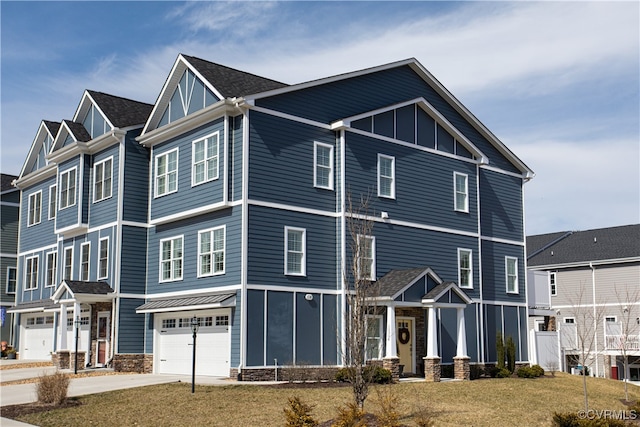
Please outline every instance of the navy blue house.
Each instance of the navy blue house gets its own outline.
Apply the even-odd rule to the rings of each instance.
[[[365,194],[370,196],[372,233],[362,237],[366,251],[362,273],[379,285],[367,331],[367,359],[437,380],[441,365],[456,365],[456,375],[468,379],[468,364],[495,364],[496,333],[514,338],[519,362],[528,360],[523,185],[534,173],[414,59],[291,86],[186,55],[179,55],[154,106],[87,91],[73,121],[43,122],[17,184],[22,192],[16,327],[22,354],[28,357],[37,325],[52,338],[46,349],[58,360],[71,345],[59,325],[86,330],[86,364],[112,364],[118,369],[165,373],[191,373],[191,318],[198,318],[197,374],[270,380],[279,366],[337,367],[344,364],[345,315],[349,290],[346,279],[351,257],[348,200]],[[40,202],[42,221],[32,224],[33,208]],[[48,267],[52,251],[58,254],[52,279]],[[44,219],[55,194],[54,220]],[[101,104],[118,104],[114,112]]]

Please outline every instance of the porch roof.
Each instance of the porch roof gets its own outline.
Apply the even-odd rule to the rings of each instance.
[[[82,281],[64,280],[52,296],[51,298],[54,302],[58,302],[61,300],[74,300],[77,302],[90,302],[108,300],[112,299],[114,296],[114,292],[110,285],[105,282],[95,281]]]
[[[378,284],[381,298],[390,299],[394,300],[428,274],[433,279],[436,284],[442,283],[442,279],[428,266],[397,270],[391,270],[378,280]],[[427,292],[426,282],[425,286],[421,286],[422,290],[420,296]]]
[[[148,302],[136,308],[136,313],[144,313],[165,312],[203,309],[227,307],[235,305],[235,293],[220,293],[201,296],[173,298],[158,299]]]

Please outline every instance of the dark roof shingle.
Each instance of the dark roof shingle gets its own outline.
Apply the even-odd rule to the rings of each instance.
[[[16,190],[17,192],[17,188],[12,185],[11,183],[19,177],[16,176],[2,173],[1,175],[0,173],[0,191],[5,192],[5,191]]]
[[[112,288],[106,282],[102,282],[96,281],[97,282],[87,281],[80,281],[64,280],[69,289],[75,294],[84,294],[105,295],[114,292]]]
[[[122,128],[135,125],[141,125],[146,122],[153,108],[153,105],[91,90],[87,90],[100,109],[106,114],[108,118],[115,127]]]
[[[420,267],[416,268],[399,270],[391,270],[378,280],[377,283],[379,287],[380,296],[387,297],[391,297],[403,289],[407,285],[415,280],[426,271],[430,267]]]
[[[58,132],[61,125],[61,123],[59,122],[55,122],[51,121],[43,120],[44,125],[45,125],[53,137],[54,138],[55,138]]]
[[[77,141],[82,142],[87,142],[91,140],[91,136],[86,129],[83,124],[75,122],[68,120],[62,120],[68,127]]]

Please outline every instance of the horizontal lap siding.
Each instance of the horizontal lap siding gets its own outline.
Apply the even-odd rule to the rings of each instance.
[[[81,258],[81,250],[83,243],[90,242],[90,248],[89,281],[98,281],[99,240],[108,236],[109,242],[109,255],[108,278],[99,280],[109,283],[113,288],[115,272],[114,266],[115,260],[115,235],[116,227],[113,226],[62,241],[62,247],[58,249],[58,277],[62,279],[64,271],[64,249],[73,245],[73,257],[72,280],[80,280]]]
[[[0,253],[7,254],[17,254],[18,241],[19,213],[20,210],[18,206],[12,206],[2,205],[0,208],[0,224],[2,231],[2,237],[0,240]],[[48,188],[47,190],[47,200],[48,198]],[[48,209],[44,212],[47,213]],[[43,216],[44,219],[47,216]]]
[[[601,303],[607,300],[611,301],[613,296],[613,301],[620,301],[625,303],[632,302],[636,299],[640,299],[640,262],[636,262],[625,264],[619,264],[611,266],[596,266],[595,272],[596,292],[596,301]],[[640,333],[640,327],[637,327],[638,332]]]
[[[45,287],[45,283],[46,253],[53,251],[53,247],[42,250],[18,257],[17,283],[16,290],[16,303],[34,301],[41,299],[49,298],[55,291],[55,286]],[[26,258],[30,258],[34,256],[38,258],[37,289],[25,290],[25,274]]]
[[[55,177],[51,177],[41,183],[23,190],[20,208],[22,213],[20,221],[20,251],[24,252],[33,248],[37,248],[56,243],[56,235],[54,234],[55,220],[48,220],[49,196],[49,187],[55,184]],[[41,190],[42,192],[42,203],[41,220],[39,224],[28,227],[29,203],[29,196]],[[4,211],[10,212],[14,209],[8,209],[3,206],[3,221],[5,215]],[[12,241],[11,237],[16,235],[8,232],[8,242]],[[2,240],[4,249],[5,232],[3,228]],[[13,213],[17,214],[17,207]]]
[[[552,297],[552,305],[557,306],[567,305],[576,306],[586,304],[593,304],[592,280],[592,270],[587,266],[583,267],[557,270],[556,279],[557,295]],[[611,288],[609,297],[614,293]]]
[[[391,220],[406,221],[427,225],[477,233],[476,168],[473,164],[448,158],[409,147],[402,146],[347,132],[346,155],[346,188],[352,192],[354,198],[358,199],[360,194],[372,194],[372,208],[376,212],[387,211]],[[377,154],[392,155],[395,159],[396,194],[394,199],[377,197]],[[469,213],[455,212],[454,207],[454,172],[468,174],[469,202]]]
[[[6,294],[7,278],[7,273],[8,267],[17,267],[17,258],[0,257],[0,301],[4,304],[8,303],[10,304],[14,303],[15,299],[15,295],[11,294]]]
[[[240,281],[241,235],[241,207],[226,209],[171,223],[149,228],[147,284],[147,293],[152,294],[160,292],[172,292],[199,289],[205,289],[218,286],[237,285]],[[198,232],[226,224],[225,274],[199,278],[197,276]],[[160,240],[174,237],[183,235],[183,279],[171,282],[159,283],[159,262]]]
[[[147,229],[138,227],[122,226],[122,242],[120,276],[120,292],[127,293],[144,293],[145,289],[147,252]]]
[[[326,130],[257,112],[250,112],[249,180],[249,198],[253,199],[331,211],[335,211],[336,197],[335,191],[314,187],[314,141],[325,143],[335,147],[335,136],[333,132]]]
[[[135,309],[144,303],[144,299],[135,299],[121,298],[119,301],[118,336],[118,344],[117,353],[130,353],[137,354],[144,353],[145,323],[145,314],[139,314],[135,312]]]
[[[89,227],[95,227],[116,221],[117,217],[119,181],[119,143],[95,155],[93,159],[93,166],[91,170],[89,182],[89,204],[90,210]],[[110,157],[112,158],[112,178],[111,197],[94,203],[95,189],[93,184],[95,177],[95,164]]]
[[[257,284],[279,286],[308,287],[330,289],[337,289],[338,281],[336,249],[336,234],[337,218],[294,212],[256,206],[249,206],[248,279],[249,284]],[[285,226],[306,229],[306,277],[284,275],[284,252]]]
[[[419,76],[409,66],[405,66],[368,74],[268,98],[257,100],[257,105],[318,121],[328,123],[422,96],[489,158],[491,165],[512,172],[519,171],[459,113]],[[308,99],[314,100],[311,104]]]
[[[154,147],[151,157],[152,183],[151,200],[151,220],[170,215],[178,214],[187,210],[203,207],[223,201],[223,192],[225,181],[223,172],[225,159],[224,154],[224,120],[220,118],[211,123]],[[196,140],[219,131],[219,179],[200,184],[192,187],[192,142]],[[166,195],[155,198],[155,163],[158,155],[171,151],[177,147],[179,148],[178,152],[177,191]]]
[[[78,214],[80,207],[82,195],[80,191],[82,177],[81,173],[82,173],[79,156],[58,166],[58,186],[60,185],[60,176],[61,174],[70,170],[74,167],[76,167],[76,203],[72,206],[60,210],[59,195],[61,189],[58,187],[58,200],[57,207],[56,228],[61,229],[78,224]]]
[[[81,223],[86,224],[89,222],[89,207],[92,202],[92,182],[93,172],[92,167],[93,165],[91,155],[84,155],[82,163],[82,173],[78,176],[82,177],[81,187],[78,190],[79,202],[81,206]]]
[[[125,147],[124,181],[127,184],[123,186],[123,220],[127,221],[142,222],[146,222],[148,215],[149,181],[149,165],[150,153],[148,149],[142,146],[135,141],[135,136],[139,131],[127,133]]]
[[[482,241],[482,256],[483,262],[482,266],[483,282],[483,299],[494,301],[514,302],[521,303],[525,302],[526,295],[525,282],[524,257],[524,249],[522,246],[512,245],[488,241]],[[518,286],[519,294],[508,294],[506,291],[506,256],[518,258]]]
[[[230,119],[232,124],[230,131],[229,156],[228,163],[230,165],[229,172],[229,199],[233,201],[242,199],[243,149],[243,116],[238,116]]]
[[[522,179],[486,170],[480,169],[480,197],[481,227],[483,236],[488,236],[512,240],[520,242],[524,241],[523,222],[523,208]]]

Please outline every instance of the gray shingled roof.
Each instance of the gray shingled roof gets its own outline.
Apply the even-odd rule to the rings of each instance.
[[[17,188],[12,185],[11,186],[12,180],[13,181],[19,177],[16,176],[2,173],[1,175],[0,173],[0,191],[4,192],[7,191],[13,190],[17,190]]]
[[[85,127],[80,123],[75,122],[68,120],[62,120],[69,128],[76,140],[80,142],[87,142],[91,140],[91,137]]]
[[[640,257],[640,224],[571,232],[546,234],[527,237],[527,253],[530,254],[527,262],[529,266],[553,265],[625,258]],[[560,239],[564,233],[566,236]]]
[[[226,98],[239,97],[285,87],[289,85],[280,82],[210,62],[202,59],[182,54],[183,57],[210,83]]]
[[[10,312],[33,311],[38,311],[44,309],[48,309],[50,310],[59,308],[61,304],[55,303],[49,298],[45,298],[47,299],[42,299],[33,301],[25,302],[20,303],[6,311]]]
[[[391,270],[376,282],[379,286],[380,296],[387,297],[392,297],[424,273],[430,267],[417,267],[417,268],[398,270]]]
[[[66,284],[73,294],[84,294],[105,295],[114,292],[112,288],[106,282],[102,282],[96,281],[97,282],[87,281],[79,281],[65,280]]]
[[[50,132],[53,137],[55,138],[58,132],[61,125],[61,123],[60,122],[56,122],[44,120],[43,121],[44,124]]]
[[[87,90],[98,106],[103,111],[114,126],[120,128],[136,125],[141,125],[146,122],[153,108],[153,105],[91,90]]]
[[[162,299],[148,302],[136,308],[137,311],[149,311],[183,307],[187,307],[200,306],[224,302],[228,299],[234,297],[236,293],[226,293],[220,294],[192,297],[174,298]]]

